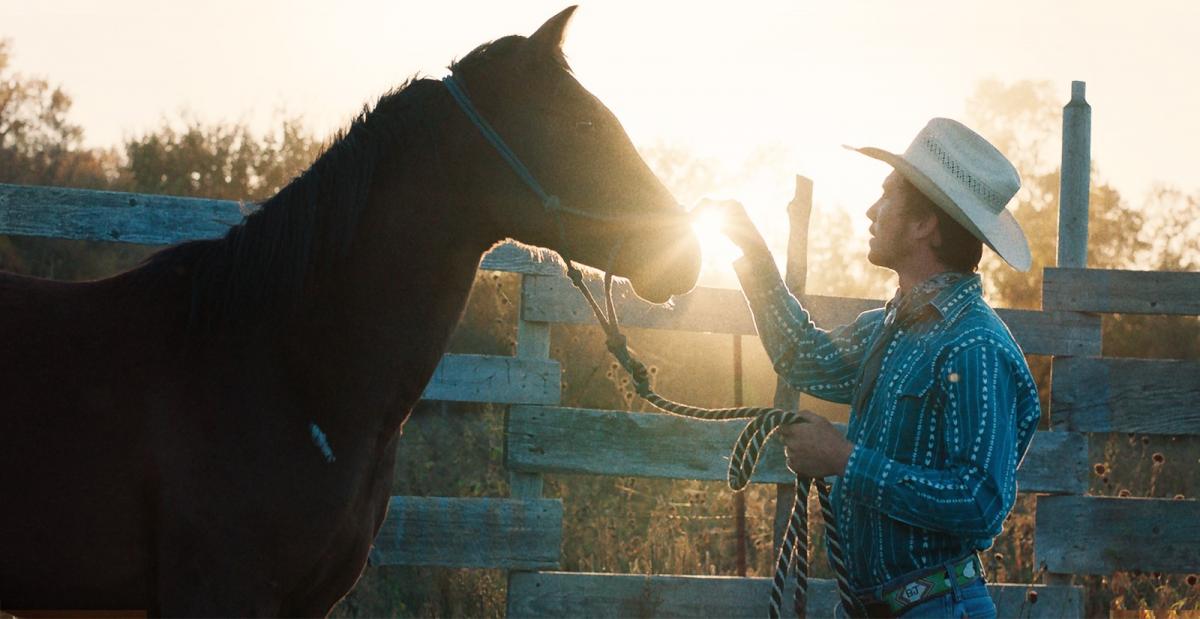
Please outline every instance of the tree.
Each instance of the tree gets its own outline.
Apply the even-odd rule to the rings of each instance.
[[[89,150],[83,146],[83,129],[69,120],[68,115],[73,101],[59,86],[51,86],[46,79],[27,77],[11,72],[9,65],[11,41],[0,39],[0,182],[81,187],[104,188],[115,174],[116,157],[112,151]]]
[[[310,135],[299,118],[283,118],[277,131],[258,136],[244,124],[217,123],[206,125],[190,118],[178,123],[164,120],[159,128],[126,142],[123,149],[86,149],[83,128],[70,120],[71,97],[59,86],[51,86],[46,79],[26,77],[9,71],[10,41],[0,40],[0,182],[7,183],[118,190],[250,201],[261,200],[274,194],[315,159],[321,144]],[[87,279],[105,276],[134,265],[155,249],[150,247],[41,238],[0,236],[0,269],[59,279]]]
[[[125,143],[126,164],[122,170],[120,185],[126,190],[138,192],[252,201],[265,199],[277,192],[316,158],[321,145],[306,132],[300,118],[284,118],[277,132],[258,137],[243,123],[205,125],[194,119],[185,119],[183,129],[166,120],[155,130]]]

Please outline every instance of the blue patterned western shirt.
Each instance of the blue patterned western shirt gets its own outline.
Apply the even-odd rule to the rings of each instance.
[[[945,274],[914,288],[905,298],[899,294],[883,308],[862,313],[853,323],[829,331],[816,327],[801,304],[788,292],[771,260],[742,258],[734,264],[754,316],[759,335],[779,375],[798,390],[829,401],[851,404],[847,437],[855,445],[843,475],[833,485],[832,500],[854,588],[875,587],[904,574],[958,558],[989,547],[1016,499],[1015,473],[1041,418],[1037,390],[1022,352],[1003,322],[982,299],[979,275]]]

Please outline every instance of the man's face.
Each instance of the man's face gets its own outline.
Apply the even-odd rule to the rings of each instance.
[[[918,242],[914,219],[910,217],[905,204],[911,189],[901,175],[894,170],[882,183],[882,194],[866,213],[872,224],[870,228],[871,236],[868,259],[872,264],[897,271],[902,267],[912,251],[913,243]]]

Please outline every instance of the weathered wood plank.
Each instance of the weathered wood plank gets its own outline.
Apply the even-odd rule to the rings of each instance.
[[[0,184],[0,234],[161,245],[167,245],[189,240],[221,237],[231,226],[240,222],[246,214],[257,208],[256,204],[225,200],[51,187]],[[552,255],[510,242],[498,245],[485,255],[481,265],[482,269],[544,275],[559,275],[564,272],[560,261]]]
[[[558,362],[550,359],[460,354],[448,354],[443,357],[422,395],[422,399],[473,402],[488,402],[512,404],[557,404],[561,398],[561,371]]]
[[[1080,574],[1107,574],[1117,571],[1154,571],[1172,573],[1200,572],[1200,500],[1182,500],[1070,496],[1038,497],[1036,511],[1035,556],[1038,564],[1045,563],[1047,571]]]
[[[1102,347],[1102,322],[1099,316],[1075,312],[1035,311],[999,308],[995,311],[1006,324],[1026,355],[1069,356],[1100,355]]]
[[[711,422],[663,414],[531,406],[513,406],[509,411],[506,440],[506,464],[511,470],[546,473],[570,473],[703,480],[726,480],[729,452],[746,421]],[[1038,432],[1032,443],[1024,465],[1018,470],[1018,484],[1022,492],[1079,493],[1086,489],[1086,441],[1083,436],[1067,433]],[[766,446],[752,481],[763,483],[793,483],[794,475],[788,470],[778,441],[770,440]]]
[[[559,499],[516,500],[497,498],[458,498],[395,496],[390,499],[388,514],[369,554],[369,565],[415,565],[515,569],[548,569],[558,567],[561,550],[563,506]]]
[[[1017,471],[1018,492],[1054,494],[1082,494],[1088,491],[1088,476],[1091,471],[1088,460],[1088,438],[1082,433],[1054,431],[1040,431],[1035,433],[1025,456]]]
[[[1108,313],[1158,314],[1176,314],[1193,315],[1200,314],[1200,272],[1176,272],[1048,268],[1043,273],[1043,308],[1048,309]]]
[[[219,237],[244,217],[243,207],[234,201],[90,190],[0,184],[0,234],[6,234],[162,245],[200,238]]]
[[[689,294],[678,297],[669,305],[654,305],[638,299],[627,282],[617,280],[614,284],[614,299],[622,324],[641,328],[756,335],[753,319],[743,294],[739,290],[699,287]],[[998,313],[1027,354],[1044,355],[1074,355],[1099,354],[1101,345],[1101,322],[1099,317],[1070,312],[1043,312],[1024,310],[998,309]],[[522,318],[526,320],[588,325],[596,319],[582,297],[565,277],[530,277],[524,285],[522,295]],[[817,324],[827,328],[851,322],[862,312],[882,306],[879,300],[806,295],[803,302]],[[594,282],[597,293],[601,289],[599,282]]]
[[[617,618],[688,617],[763,617],[767,612],[771,587],[770,579],[714,576],[656,576],[613,574],[551,572],[510,573],[508,587],[507,616],[512,618],[609,617]],[[999,617],[1065,618],[1082,616],[1082,590],[1072,587],[993,584],[987,587],[996,603]],[[809,581],[809,617],[832,617],[837,601],[836,585],[833,580],[813,579]],[[794,582],[789,579],[785,597],[791,601]],[[1037,591],[1037,602],[1026,601],[1029,590]],[[794,616],[789,602],[784,605],[784,616]]]
[[[1132,432],[1152,434],[1200,434],[1200,361],[1082,357],[1054,359],[1053,365],[1050,418],[1053,428],[1084,432]]]
[[[562,263],[555,254],[537,250],[514,242],[505,242],[494,247],[484,255],[480,267],[484,270],[502,271],[520,273],[530,275],[561,276],[566,272]]]
[[[700,287],[687,295],[676,297],[671,305],[654,305],[637,298],[628,282],[623,280],[614,280],[613,293],[621,323],[628,326],[691,331],[731,333],[755,335],[754,325],[743,295],[739,290]],[[522,318],[529,321],[586,324],[594,322],[595,317],[581,295],[565,277],[528,277],[522,289]],[[596,295],[602,292],[602,283],[588,279]]]

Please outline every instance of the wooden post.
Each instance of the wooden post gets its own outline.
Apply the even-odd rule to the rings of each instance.
[[[809,222],[811,213],[813,184],[811,179],[799,175],[795,176],[795,193],[787,208],[789,219],[789,237],[785,275],[785,283],[793,294],[802,299],[805,292],[807,273],[807,253]],[[795,490],[792,484],[776,484],[776,505],[773,540],[776,553],[781,544],[795,494]],[[797,409],[799,401],[799,394],[788,386],[784,380],[778,377],[773,404],[776,408],[788,410]]]
[[[736,548],[736,567],[737,575],[741,577],[747,576],[747,541],[748,537],[746,525],[746,493],[744,489],[734,493],[735,528]],[[740,407],[744,405],[743,380],[742,336],[734,333],[733,338],[733,407]]]
[[[548,359],[550,351],[550,323],[529,321],[523,318],[524,310],[523,304],[518,319],[518,330],[516,352],[517,357]],[[509,472],[511,498],[536,499],[543,497],[543,475],[536,473],[510,472]],[[539,277],[534,275],[522,275],[522,289],[526,284],[529,277]]]
[[[1063,108],[1062,160],[1060,177],[1059,232],[1058,237],[1057,266],[1070,268],[1087,268],[1088,219],[1090,180],[1090,154],[1091,108],[1085,97],[1085,82],[1073,80],[1071,100]]]
[[[1085,98],[1086,84],[1081,81],[1072,81],[1071,100],[1063,107],[1062,161],[1060,175],[1059,228],[1058,235],[1057,266],[1069,268],[1087,268],[1088,221],[1090,184],[1090,154],[1091,108]],[[1049,585],[1071,585],[1071,574],[1043,572],[1043,583]]]

